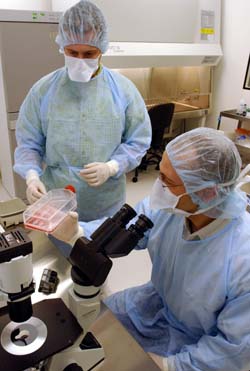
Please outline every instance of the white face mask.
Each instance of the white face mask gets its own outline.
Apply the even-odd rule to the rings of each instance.
[[[180,199],[183,195],[187,195],[189,193],[184,193],[178,196],[174,195],[167,186],[163,185],[162,181],[158,178],[155,182],[151,191],[150,198],[150,207],[153,209],[163,209],[171,213],[175,214],[179,214],[187,216],[196,215],[204,213],[209,210],[213,209],[218,204],[204,208],[192,213],[176,208],[177,205]],[[240,174],[237,180],[226,182],[219,185],[223,186],[227,186],[236,183],[236,190],[245,184],[250,182],[250,176],[246,174],[250,173],[250,164],[245,167],[245,168]]]
[[[82,82],[86,82],[90,81],[91,78],[98,68],[99,61],[99,57],[95,59],[85,59],[77,58],[65,55],[65,65],[67,68],[68,73],[69,77],[72,81]]]
[[[183,210],[176,207],[181,197],[188,194],[189,193],[184,193],[180,195],[177,196],[172,193],[166,185],[165,187],[159,178],[155,182],[151,191],[150,198],[150,207],[153,209],[163,209],[168,212],[175,214],[178,214],[187,216],[200,214],[210,209],[211,207],[205,209],[201,209],[195,212],[191,213]]]

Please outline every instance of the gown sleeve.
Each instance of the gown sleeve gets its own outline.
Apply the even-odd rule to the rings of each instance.
[[[134,85],[131,83],[127,89],[126,96],[128,98],[128,102],[125,113],[125,130],[124,130],[121,142],[113,153],[110,159],[118,161],[119,169],[116,177],[128,172],[135,168],[140,164],[141,160],[150,146],[152,134],[150,119],[144,102],[140,94]]]
[[[39,98],[33,89],[30,90],[21,107],[17,122],[16,131],[17,147],[15,151],[14,158],[15,158],[14,171],[24,178],[26,177],[28,170],[32,169],[36,171],[40,177],[42,173],[42,162],[45,150],[45,145],[46,139],[43,133],[41,125]]]

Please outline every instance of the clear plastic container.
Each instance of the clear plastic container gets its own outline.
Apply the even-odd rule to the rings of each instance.
[[[33,204],[27,208],[23,214],[23,218],[25,227],[31,229],[43,231],[49,233],[53,231],[57,226],[65,217],[69,211],[75,210],[77,206],[76,195],[71,191],[67,189],[55,189],[50,191]]]

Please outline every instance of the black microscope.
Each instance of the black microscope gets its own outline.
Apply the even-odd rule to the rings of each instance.
[[[135,247],[146,231],[153,227],[153,223],[141,213],[133,225],[131,220],[136,216],[136,212],[126,203],[114,216],[106,219],[88,239],[84,237],[79,238],[72,249],[68,260],[72,266],[71,273],[73,284],[69,291],[69,302],[67,307],[61,299],[46,299],[31,306],[31,296],[35,287],[32,276],[32,243],[23,229],[17,229],[0,234],[0,294],[6,297],[7,307],[0,309],[0,370],[7,371],[86,371],[93,370],[105,357],[103,349],[91,332],[87,331],[100,312],[100,287],[106,279],[112,266],[112,258],[126,256]]]

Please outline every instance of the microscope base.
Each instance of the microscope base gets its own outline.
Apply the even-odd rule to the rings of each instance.
[[[43,360],[47,359],[73,345],[80,336],[82,332],[82,329],[73,315],[63,302],[61,299],[49,299],[37,303],[33,305],[33,316],[39,319],[46,325],[48,334],[45,343],[36,351],[30,354],[17,356],[9,353],[3,348],[0,341],[0,351],[1,369],[5,371],[21,371],[33,367]],[[2,333],[4,328],[10,321],[6,308],[1,308],[0,313],[0,334]],[[23,347],[25,350],[25,346],[20,346],[20,350]]]
[[[75,345],[52,357],[52,358],[49,362],[48,367],[46,367],[46,371],[59,371],[63,370],[72,364],[76,364],[82,368],[82,370],[87,371],[93,370],[103,361],[105,357],[103,349],[96,339],[93,334],[88,332],[80,344]]]

